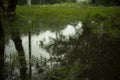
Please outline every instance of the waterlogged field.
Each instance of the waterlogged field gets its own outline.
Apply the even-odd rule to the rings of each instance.
[[[119,80],[119,74],[120,48],[120,7],[99,7],[86,5],[76,4],[72,4],[64,3],[66,4],[45,5],[17,6],[16,11],[16,17],[12,18],[10,23],[6,18],[3,23],[5,34],[5,70],[4,74],[6,80],[43,80],[115,80],[113,79]],[[30,62],[29,55],[30,51],[32,55]],[[23,54],[19,56],[19,52]],[[23,65],[21,66],[21,62]]]

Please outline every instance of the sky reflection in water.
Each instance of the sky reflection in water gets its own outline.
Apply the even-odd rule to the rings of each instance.
[[[49,30],[47,30],[43,32],[38,33],[40,34],[38,35],[31,35],[31,39],[32,51],[32,56],[38,57],[38,59],[41,55],[42,56],[46,58],[50,58],[50,56],[48,52],[43,48],[42,47],[41,45],[40,47],[41,42],[40,44],[41,40],[45,46],[49,45],[50,43],[54,43],[54,41],[50,39],[53,38],[51,39],[55,39],[57,38],[56,33],[58,32],[53,32]],[[69,40],[69,37],[73,37],[77,38],[78,35],[82,35],[83,31],[82,26],[82,22],[79,21],[76,25],[74,25],[68,24],[64,29],[59,31],[59,34],[63,35],[65,38],[65,40]],[[14,45],[13,41],[10,39],[8,44],[6,44],[5,49],[5,53],[9,55],[10,54],[17,53],[17,52]],[[26,36],[21,36],[22,42],[26,56],[28,56],[28,49],[29,51],[28,46],[28,35]]]

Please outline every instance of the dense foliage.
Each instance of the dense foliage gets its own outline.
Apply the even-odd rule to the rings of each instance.
[[[76,2],[76,0],[31,0],[31,3],[34,4],[53,4],[57,3],[70,2]],[[21,1],[18,0],[18,4],[26,4],[27,2],[27,0],[19,0]]]
[[[120,1],[118,0],[92,0],[92,3],[98,5],[111,6],[120,6]]]
[[[118,0],[89,0],[91,1],[88,0],[88,2],[89,2],[93,4],[107,6],[120,6],[120,1]],[[31,0],[31,3],[34,4],[49,4],[62,3],[76,2],[78,1],[75,0]],[[27,2],[27,0],[18,0],[18,4],[26,4]]]

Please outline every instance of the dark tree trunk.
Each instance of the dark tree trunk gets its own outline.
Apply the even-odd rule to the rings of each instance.
[[[21,77],[20,75],[21,79],[22,80],[26,80],[26,71],[27,67],[26,69],[26,63],[24,50],[22,44],[22,40],[20,39],[19,32],[13,32],[11,36],[12,36],[12,39],[15,45],[15,47],[18,53],[20,64],[21,65],[20,67],[20,71]]]
[[[0,1],[0,11],[3,11],[1,12],[5,11],[5,8],[2,1]]]
[[[1,20],[0,21],[0,80],[4,80],[4,51],[5,41],[4,43],[5,39],[4,36],[4,32]]]
[[[11,36],[13,41],[15,45],[16,51],[17,49],[20,64],[20,74],[21,80],[26,80],[26,68],[27,70],[26,65],[27,63],[26,62],[25,55],[22,43],[22,40],[20,38],[19,31],[17,30],[12,32],[11,31]],[[8,15],[8,21],[12,23],[15,21],[16,15],[14,14],[15,12],[17,1],[18,0],[9,0],[7,11],[8,13],[7,17]],[[11,25],[10,27],[12,27]]]
[[[94,0],[90,1],[94,4],[96,4],[96,0]]]
[[[13,12],[14,13],[16,8],[17,0],[9,0],[8,7],[7,9],[8,13],[12,13]]]
[[[29,79],[31,79],[32,72],[32,68],[30,67],[32,67],[31,60],[31,32],[29,32]]]

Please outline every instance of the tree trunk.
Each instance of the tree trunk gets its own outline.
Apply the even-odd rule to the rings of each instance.
[[[0,21],[0,80],[4,80],[4,53],[5,41],[4,32],[1,20]]]
[[[14,13],[16,8],[17,0],[9,0],[7,11],[9,13]]]
[[[22,40],[20,39],[19,30],[17,30],[12,32],[11,31],[11,36],[13,41],[15,45],[16,51],[17,49],[20,64],[20,74],[21,80],[26,80],[26,69],[27,71],[26,65],[27,63],[26,62],[25,55],[22,43]],[[7,14],[9,23],[13,23],[14,25],[13,21],[14,22],[16,17],[14,13],[15,13],[16,6],[17,2],[17,0],[9,0],[7,11],[8,11],[8,16]],[[11,25],[10,27],[12,27]]]
[[[31,0],[27,0],[27,5],[31,6]]]
[[[32,68],[31,61],[31,32],[29,32],[29,38],[28,36],[29,40],[29,79],[31,79],[32,71],[31,66]]]
[[[24,50],[22,44],[22,40],[20,39],[19,32],[13,32],[11,36],[12,36],[12,39],[15,45],[15,47],[18,53],[20,64],[20,72],[21,76],[20,74],[21,80],[26,80],[26,70],[27,70],[26,66],[26,62]]]

